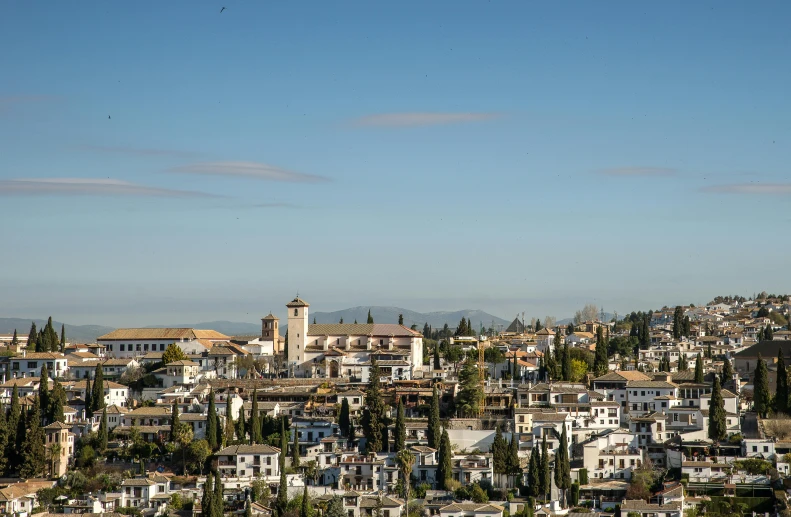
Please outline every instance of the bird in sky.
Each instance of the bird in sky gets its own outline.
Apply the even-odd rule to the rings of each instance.
[[[221,12],[220,10],[221,14],[226,8],[227,7],[222,7]]]
[[[111,116],[108,115],[108,119],[111,119]]]

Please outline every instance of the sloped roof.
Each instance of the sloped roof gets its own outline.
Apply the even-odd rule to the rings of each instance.
[[[608,381],[618,381],[622,382],[627,381],[648,381],[652,379],[650,376],[638,371],[628,371],[624,370],[622,371],[613,371],[594,379],[594,382],[599,381],[607,382]]]
[[[228,340],[230,337],[213,330],[207,330],[187,328],[120,328],[97,338],[97,340],[175,340],[187,339],[190,340],[199,339]]]
[[[367,336],[388,337],[392,335],[394,337],[422,337],[421,333],[404,326],[396,324],[313,324],[309,325],[308,335],[313,336],[329,335],[352,336]]]
[[[506,332],[513,333],[525,333],[525,326],[517,316],[511,324],[507,327]]]

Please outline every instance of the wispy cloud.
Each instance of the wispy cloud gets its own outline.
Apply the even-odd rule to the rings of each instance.
[[[11,111],[13,108],[31,104],[54,101],[59,99],[59,97],[50,95],[6,95],[4,96],[0,95],[0,114]]]
[[[677,169],[656,167],[621,167],[619,168],[607,168],[598,170],[597,173],[608,176],[623,177],[667,177],[674,176],[678,173]]]
[[[353,120],[352,124],[356,126],[383,127],[399,127],[422,126],[441,125],[487,121],[501,117],[501,114],[492,112],[405,112],[401,113],[387,113],[364,116]]]
[[[791,183],[744,183],[740,184],[717,185],[701,188],[701,192],[728,194],[759,195],[780,196],[791,196]]]
[[[34,178],[29,179],[22,179],[0,180],[0,196],[35,196],[46,195],[79,196],[87,195],[92,196],[126,196],[149,197],[198,198],[221,197],[215,195],[200,192],[152,187],[119,180],[109,179],[83,178]]]
[[[178,150],[147,148],[118,147],[110,146],[87,145],[78,146],[80,150],[114,154],[121,154],[144,157],[165,157],[188,158],[194,158],[200,154],[196,152]]]
[[[204,175],[227,176],[250,178],[271,181],[298,183],[317,183],[331,181],[326,177],[292,171],[266,164],[253,162],[204,162],[170,168],[168,172],[188,174]]]

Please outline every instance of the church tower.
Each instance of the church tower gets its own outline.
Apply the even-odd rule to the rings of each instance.
[[[262,319],[262,326],[261,341],[273,341],[273,352],[276,354],[281,352],[280,347],[279,318],[270,313]]]
[[[308,312],[309,304],[297,297],[287,304],[288,312],[288,358],[287,365],[290,370],[295,363],[294,369],[298,370],[304,362],[305,352],[305,344],[307,343],[308,325]]]

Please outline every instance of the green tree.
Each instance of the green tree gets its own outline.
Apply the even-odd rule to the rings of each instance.
[[[371,312],[369,308],[367,319],[367,323],[369,324],[373,324],[374,322],[374,320],[371,314]]]
[[[41,351],[38,346],[38,332],[36,328],[35,322],[32,322],[30,332],[28,337],[27,346],[28,351],[32,350],[37,352]]]
[[[99,448],[99,451],[103,452],[107,449],[109,434],[109,430],[108,426],[107,417],[106,406],[102,411],[102,417],[98,433],[97,440]]]
[[[565,499],[566,491],[571,487],[570,466],[570,461],[568,451],[568,443],[565,425],[564,425],[556,456],[555,465],[555,481],[556,485],[561,491],[560,501],[565,508]]]
[[[594,364],[594,375],[597,377],[604,375],[609,371],[609,366],[608,347],[603,335],[603,329],[600,325],[597,329],[597,337]]]
[[[218,440],[217,417],[214,396],[213,389],[210,389],[209,398],[206,433],[206,439],[212,451],[218,450],[219,446]]]
[[[683,310],[681,306],[676,306],[674,311],[673,324],[672,330],[674,339],[678,340],[682,337],[683,331]]]
[[[441,436],[440,407],[438,389],[436,385],[433,388],[432,398],[430,406],[427,433],[427,439],[429,447],[438,450],[440,443]]]
[[[5,453],[4,455],[7,460],[7,466],[14,467],[18,465],[20,461],[21,442],[25,437],[18,432],[20,425],[24,428],[24,420],[22,417],[17,385],[15,384],[12,389],[11,405],[7,421],[7,435]]]
[[[180,423],[176,430],[176,441],[179,445],[182,452],[182,466],[184,475],[186,475],[186,450],[194,438],[194,434],[191,425],[184,423]]]
[[[166,348],[162,356],[162,362],[166,365],[175,362],[180,361],[188,359],[181,348],[175,343],[170,343]]]
[[[257,394],[257,390],[254,388],[252,396],[250,420],[249,424],[250,434],[250,445],[263,443],[263,441],[260,424],[260,417],[258,409]]]
[[[39,396],[35,396],[32,409],[28,414],[26,420],[26,426],[24,440],[22,446],[22,463],[20,467],[20,476],[24,478],[36,478],[43,475],[47,466],[45,451],[45,434],[40,421],[41,416]]]
[[[53,384],[53,388],[49,395],[49,402],[48,417],[49,422],[60,422],[65,423],[64,407],[67,403],[67,395],[65,390],[57,378]]]
[[[689,338],[691,334],[691,321],[689,317],[690,316],[685,316],[683,320],[683,336]]]
[[[366,450],[370,453],[377,453],[382,451],[383,444],[382,437],[382,429],[384,425],[385,407],[382,396],[380,384],[381,373],[376,360],[372,357],[369,383],[365,397],[365,407],[362,420],[363,432],[366,439]]]
[[[18,335],[17,331],[15,328],[14,331],[11,343],[11,348],[15,351],[19,344]]]
[[[456,405],[461,417],[477,417],[482,399],[483,395],[482,388],[480,384],[477,362],[472,357],[468,357],[465,361],[459,374],[459,391],[456,400]]]
[[[786,368],[782,349],[779,349],[778,353],[776,387],[775,406],[778,413],[789,413],[789,393],[788,372]]]
[[[448,481],[452,478],[452,449],[447,430],[443,430],[440,443],[438,459],[438,464],[436,472],[438,489],[447,489],[448,485]]]
[[[215,475],[214,491],[213,500],[213,517],[223,517],[225,508],[224,489],[219,472],[218,471]]]
[[[301,504],[300,513],[300,517],[311,517],[312,513],[310,510],[310,500],[308,492],[307,485],[304,486]]]
[[[188,447],[188,455],[190,459],[190,464],[193,470],[197,468],[201,476],[202,474],[202,470],[207,459],[211,456],[212,452],[207,440],[203,439],[204,440],[193,440]]]
[[[709,408],[708,437],[716,443],[724,439],[727,435],[726,420],[725,422],[726,413],[723,400],[719,378],[715,376],[713,389]]]
[[[551,488],[551,482],[549,462],[548,451],[548,447],[546,439],[546,434],[542,438],[539,481],[540,481],[540,495],[545,499]]]
[[[491,448],[493,463],[493,470],[495,475],[505,475],[507,472],[506,466],[507,448],[507,443],[503,437],[501,431],[499,424],[496,428],[495,436]]]
[[[105,406],[104,386],[102,364],[97,364],[95,371],[93,389],[91,398],[92,400],[92,413],[96,413]]]
[[[214,493],[213,486],[213,477],[211,473],[209,473],[203,487],[203,492],[201,500],[201,505],[202,517],[214,517],[213,505],[213,497]]]
[[[754,407],[761,417],[765,418],[769,409],[770,399],[770,395],[768,385],[767,369],[766,365],[759,352],[758,361],[755,371],[754,378],[754,396],[753,394]]]
[[[508,474],[512,479],[521,472],[520,461],[518,455],[518,442],[517,433],[512,433],[506,458],[506,469]]]
[[[243,406],[239,413],[239,418],[237,424],[237,428],[236,430],[238,439],[242,442],[245,442],[247,439],[247,425],[245,421],[245,411]]]
[[[434,346],[433,357],[433,366],[434,370],[440,370],[441,368],[441,364],[439,350],[439,346],[438,344]]]
[[[724,360],[722,372],[721,377],[721,383],[723,387],[727,384],[726,383],[731,381],[733,377],[733,371],[732,366],[730,360],[726,357]]]
[[[41,405],[45,413],[45,420],[47,424],[50,423],[49,406],[49,381],[50,381],[46,364],[43,364],[41,368],[41,375],[40,379],[39,392],[38,394]]]
[[[326,517],[347,517],[346,512],[344,508],[342,498],[335,494],[330,500],[327,506],[326,513]]]
[[[177,432],[176,432],[179,427],[180,423],[179,418],[179,413],[177,401],[174,398],[172,406],[172,416],[170,428],[170,441],[175,442],[176,440]]]
[[[9,431],[5,407],[3,405],[1,400],[0,403],[0,476],[3,476],[8,466],[8,459],[7,452],[8,442],[10,438],[10,429]]]
[[[394,442],[395,450],[398,451],[404,449],[406,444],[406,439],[405,414],[403,405],[401,400],[399,398],[397,409],[397,413],[395,425],[395,431]]]
[[[350,408],[347,396],[342,399],[341,407],[339,415],[339,425],[340,431],[342,436],[348,437],[350,422]]]
[[[537,445],[533,449],[530,456],[528,468],[528,483],[527,487],[529,496],[536,497],[539,495],[540,482],[539,478],[540,474],[540,451]]]
[[[291,466],[294,468],[299,468],[300,464],[299,444],[298,437],[299,432],[297,427],[292,424],[293,432],[292,454],[291,461]]]
[[[703,365],[703,361],[700,353],[698,353],[696,358],[694,378],[694,383],[704,383]]]
[[[86,375],[86,379],[85,380],[86,384],[85,391],[85,410],[86,418],[91,419],[93,416],[93,408],[92,389],[90,377]]]
[[[398,324],[403,326],[404,322],[403,314],[399,314],[398,320]]]
[[[284,517],[288,503],[287,488],[287,479],[285,465],[286,448],[281,445],[281,449],[279,459],[280,481],[277,495],[275,503],[275,514],[279,517]],[[281,427],[281,434],[283,437],[283,441],[285,441],[285,431],[284,427]]]
[[[687,357],[686,355],[683,351],[680,355],[679,359],[678,368],[679,371],[687,371],[689,367]]]
[[[226,394],[225,422],[224,438],[222,446],[224,447],[230,444],[234,439],[235,430],[235,426],[232,409],[231,397]]]
[[[65,324],[62,324],[61,332],[60,337],[60,352],[65,352],[66,339],[65,336]]]

